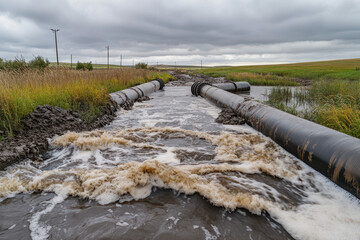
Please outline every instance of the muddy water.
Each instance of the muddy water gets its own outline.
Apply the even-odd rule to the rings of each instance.
[[[292,94],[292,97],[286,101],[286,100],[278,102],[277,101],[278,104],[283,103],[284,105],[297,111],[306,113],[306,112],[311,110],[314,107],[309,103],[309,99],[297,99],[297,98],[293,96],[297,93],[298,93],[302,95],[306,94],[307,90],[307,88],[302,86],[303,87],[283,87],[290,90]],[[247,92],[239,92],[235,94],[245,97],[248,97],[255,100],[260,102],[267,103],[269,100],[269,96],[271,93],[273,89],[279,88],[280,87],[268,86],[251,86],[251,91]]]
[[[359,201],[295,158],[285,152],[270,140],[246,126],[229,126],[217,124],[214,120],[220,110],[203,99],[191,96],[190,87],[167,87],[166,91],[154,93],[150,101],[135,104],[133,111],[121,111],[114,122],[101,130],[78,133],[71,132],[51,139],[53,149],[46,154],[46,160],[40,163],[24,162],[0,173],[0,239],[98,239],[102,238],[113,239],[315,239],[360,239],[360,205]]]

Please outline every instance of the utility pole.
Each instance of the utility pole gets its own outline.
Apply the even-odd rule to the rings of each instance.
[[[122,55],[120,55],[120,66],[122,66]]]
[[[56,51],[57,65],[59,65],[58,53],[57,38],[57,32],[61,29],[49,29],[55,33],[55,39]]]
[[[71,55],[71,70],[72,68],[72,53]]]
[[[135,66],[134,61],[134,57],[133,60],[133,66]]]
[[[104,47],[107,49],[107,67],[109,70],[109,46]]]
[[[201,61],[201,70],[202,68],[202,59]]]

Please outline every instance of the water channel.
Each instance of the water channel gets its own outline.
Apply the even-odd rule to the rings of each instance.
[[[166,86],[165,90],[152,93],[150,101],[136,103],[131,111],[120,110],[114,122],[99,130],[77,133],[71,132],[51,139],[52,149],[46,153],[44,162],[38,163],[25,161],[0,172],[0,239],[293,239],[360,239],[360,204],[358,200],[306,165],[283,150],[271,140],[246,125],[221,125],[213,121],[221,110],[201,97],[192,96],[189,86]]]

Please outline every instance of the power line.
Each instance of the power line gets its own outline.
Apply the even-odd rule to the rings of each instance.
[[[59,65],[58,52],[57,37],[57,32],[61,30],[59,29],[49,29],[54,32],[55,36],[55,39],[56,51],[57,65]]]

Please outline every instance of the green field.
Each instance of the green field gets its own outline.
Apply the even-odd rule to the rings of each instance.
[[[322,80],[360,80],[360,58],[356,59],[338,60],[329,61],[311,62],[290,64],[270,65],[247,66],[229,67],[215,67],[198,70],[195,72],[216,77],[222,76],[230,80],[237,81],[247,81],[253,85],[285,86],[290,86],[301,85],[302,80],[309,80],[313,81]]]

